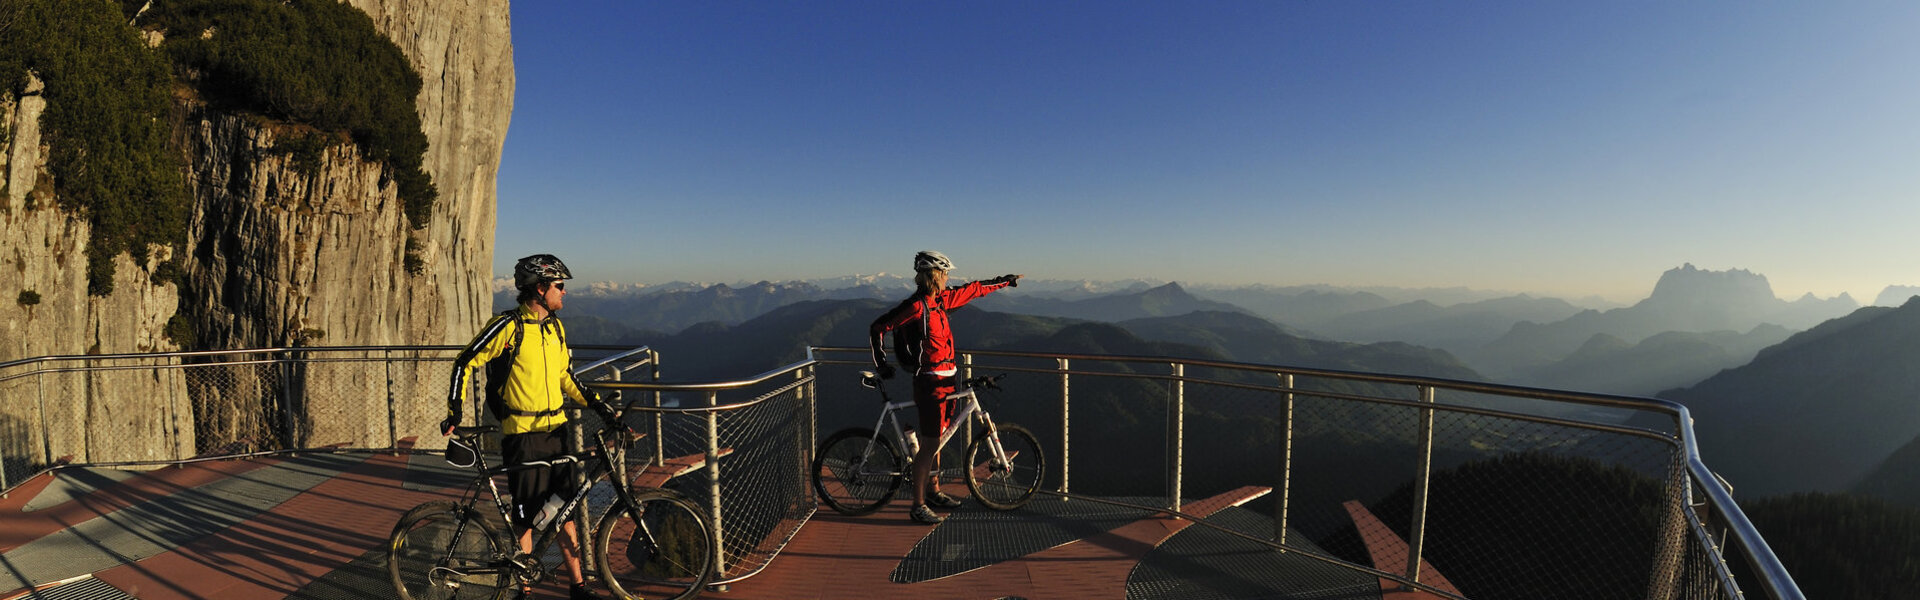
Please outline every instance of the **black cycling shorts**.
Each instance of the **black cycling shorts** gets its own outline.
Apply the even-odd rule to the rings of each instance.
[[[508,485],[512,505],[514,526],[519,529],[530,529],[534,525],[535,517],[550,495],[558,492],[563,502],[572,498],[577,463],[568,463],[554,467],[542,467],[508,473]],[[565,426],[546,432],[533,432],[503,436],[502,445],[503,462],[509,465],[550,458],[565,453]]]

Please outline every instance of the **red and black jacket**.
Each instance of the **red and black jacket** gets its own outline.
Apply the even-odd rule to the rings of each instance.
[[[922,374],[952,369],[956,354],[947,312],[965,305],[975,299],[1008,286],[1012,281],[995,280],[991,282],[974,282],[941,290],[929,295],[916,295],[907,299],[875,320],[868,331],[875,367],[885,365],[885,357],[882,344],[883,336],[890,331],[895,333],[897,360],[903,368]]]

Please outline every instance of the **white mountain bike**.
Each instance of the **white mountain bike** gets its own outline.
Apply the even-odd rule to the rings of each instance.
[[[848,428],[832,434],[820,445],[812,466],[812,479],[816,492],[833,510],[846,515],[870,514],[887,504],[910,474],[919,441],[909,428],[902,425],[899,412],[916,415],[913,400],[891,401],[874,372],[860,372],[862,385],[879,391],[883,405],[881,415],[873,428]],[[1010,511],[1028,503],[1045,476],[1045,456],[1039,444],[1029,430],[1014,424],[995,424],[977,400],[980,388],[999,390],[997,383],[1001,376],[982,376],[963,380],[958,391],[946,397],[960,412],[940,435],[935,449],[943,448],[968,419],[976,419],[978,432],[968,445],[962,467],[971,495],[987,507]]]

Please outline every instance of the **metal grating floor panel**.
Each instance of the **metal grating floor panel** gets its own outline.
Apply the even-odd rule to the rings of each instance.
[[[82,580],[31,593],[23,597],[22,600],[138,600],[134,597],[119,589],[100,580],[89,577]]]
[[[1149,552],[1132,571],[1126,585],[1128,600],[1171,598],[1201,600],[1258,599],[1281,600],[1355,600],[1381,597],[1378,577],[1330,565],[1297,552],[1285,553],[1206,527],[1191,525]],[[1255,536],[1271,536],[1273,529],[1273,518],[1237,507],[1226,509],[1206,519],[1208,523]],[[1324,551],[1296,532],[1289,534],[1289,546],[1324,555]]]
[[[1026,507],[1011,511],[995,511],[970,500],[949,514],[946,521],[935,527],[904,557],[890,575],[890,580],[897,583],[915,583],[947,577],[999,563],[1103,533],[1155,514],[1147,511],[1084,501],[1076,502],[1039,494]],[[1157,498],[1118,498],[1114,500],[1150,506],[1165,499]]]
[[[382,547],[364,553],[347,564],[316,579],[287,596],[287,600],[382,600],[393,596],[394,592],[387,570],[386,549]]]

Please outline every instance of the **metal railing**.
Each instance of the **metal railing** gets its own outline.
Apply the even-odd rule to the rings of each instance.
[[[1700,461],[1686,407],[1670,402],[1422,378],[1155,357],[969,352],[962,357],[967,369],[1028,374],[1008,381],[1009,394],[990,406],[1000,421],[1023,423],[1060,452],[1047,488],[1072,498],[1144,507],[1179,516],[1187,501],[1253,485],[1273,490],[1242,509],[1266,515],[1258,532],[1195,518],[1196,525],[1445,597],[1742,598],[1802,599],[1798,589],[1717,478]],[[429,347],[281,348],[225,352],[49,357],[0,364],[0,491],[56,464],[150,465],[278,452],[435,450],[403,444],[437,445],[449,364],[459,347]],[[686,457],[705,457],[701,467],[669,485],[707,507],[726,584],[758,573],[799,530],[816,507],[805,474],[817,433],[871,418],[870,393],[857,388],[851,373],[866,364],[864,348],[811,348],[808,359],[742,381],[663,384],[657,353],[592,347],[577,353],[582,379],[600,391],[619,390],[636,414],[628,423],[649,433],[651,466]],[[1375,564],[1362,535],[1395,538],[1409,549],[1406,564]],[[1371,513],[1391,531],[1357,529],[1354,510]],[[1437,586],[1433,570],[1443,571],[1454,587]],[[1736,576],[1727,556],[1748,567]]]
[[[1060,459],[1045,485],[1074,499],[1147,498],[1132,505],[1178,515],[1183,502],[1252,485],[1273,490],[1246,507],[1271,517],[1269,530],[1224,529],[1199,518],[1196,522],[1283,552],[1295,552],[1449,598],[1803,598],[1796,585],[1716,476],[1700,460],[1687,408],[1671,401],[1576,393],[1427,378],[1170,358],[975,351],[960,355],[968,372],[1033,374],[1004,381],[1009,391],[994,410],[997,421],[1025,423]],[[832,397],[864,398],[871,394],[854,388],[853,371],[870,367],[866,348],[815,347],[823,430],[870,417],[867,402],[837,416]],[[1377,516],[1408,549],[1405,564],[1373,565],[1361,539],[1352,516],[1354,507]],[[1458,591],[1429,584],[1440,569]],[[1729,568],[1728,557],[1745,564],[1745,572]],[[1101,460],[1076,464],[1071,458],[1091,455]]]
[[[458,346],[279,348],[216,352],[45,357],[0,364],[0,492],[9,491],[35,474],[51,469],[82,466],[139,467],[300,452],[442,452],[445,446],[437,425],[446,417],[446,392]],[[702,469],[672,478],[667,485],[706,507],[722,553],[720,585],[758,573],[811,515],[815,504],[800,461],[811,452],[808,364],[793,365],[753,379],[719,384],[658,384],[661,363],[654,350],[575,346],[576,373],[587,387],[625,393],[628,425],[649,434],[647,466],[662,467],[675,458],[704,460]],[[462,410],[468,423],[488,419],[482,406],[484,369],[475,369],[471,405]],[[588,432],[603,425],[591,411],[577,411],[574,420]]]

